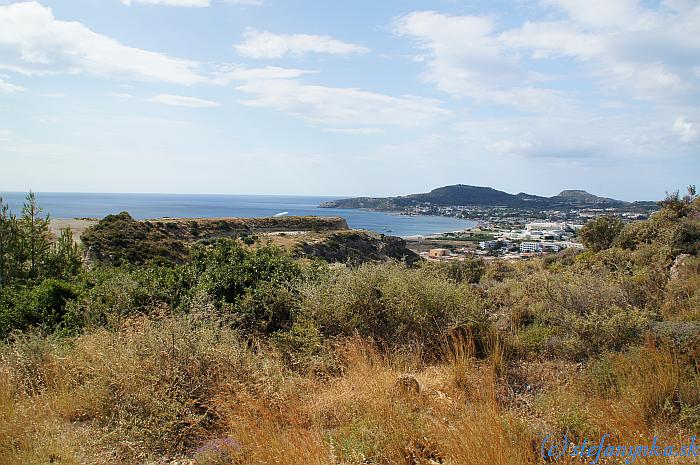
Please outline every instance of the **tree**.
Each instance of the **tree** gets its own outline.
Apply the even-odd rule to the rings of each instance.
[[[21,238],[26,250],[29,262],[29,278],[35,278],[39,275],[40,267],[44,267],[51,241],[50,224],[50,219],[48,215],[42,218],[42,209],[37,205],[34,193],[30,191],[26,198],[26,201],[22,209],[22,216],[19,222]]]
[[[71,228],[66,228],[61,231],[59,238],[53,243],[47,256],[46,269],[47,276],[65,278],[75,275],[79,272],[82,262],[80,247],[74,240]]]
[[[603,216],[589,221],[579,230],[579,238],[584,245],[594,251],[600,251],[611,247],[619,235],[623,228],[623,222],[618,216]]]
[[[17,276],[18,272],[18,265],[17,256],[22,254],[18,249],[20,246],[17,220],[10,210],[8,205],[4,203],[0,196],[0,289],[11,282],[13,278]]]
[[[677,218],[687,217],[691,212],[693,203],[698,197],[695,185],[690,185],[687,189],[687,194],[681,197],[678,190],[672,193],[667,193],[665,199],[659,202],[658,205],[664,210],[670,213]]]

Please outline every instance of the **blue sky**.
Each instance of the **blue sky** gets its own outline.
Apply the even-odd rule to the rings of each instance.
[[[700,153],[700,2],[691,0],[639,1],[632,0],[396,1],[210,0],[51,0],[17,2],[0,0],[0,191],[155,192],[194,193],[346,195],[392,195],[425,191],[438,186],[456,183],[492,186],[505,191],[552,195],[565,188],[583,188],[597,194],[626,199],[654,199],[699,180]]]

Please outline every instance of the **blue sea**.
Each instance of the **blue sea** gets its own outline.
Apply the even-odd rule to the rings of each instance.
[[[234,195],[137,194],[75,193],[36,193],[38,203],[52,218],[101,218],[107,215],[126,211],[138,219],[152,219],[166,217],[200,218],[207,217],[268,217],[286,212],[291,216],[339,216],[345,218],[351,228],[369,230],[390,235],[403,236],[427,235],[444,232],[458,231],[476,225],[473,221],[434,216],[409,216],[392,213],[358,210],[317,208],[321,202],[338,199],[340,197]],[[13,212],[19,215],[26,193],[0,193]]]

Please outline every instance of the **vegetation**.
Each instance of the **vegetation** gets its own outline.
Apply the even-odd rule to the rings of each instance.
[[[31,205],[18,220],[5,208],[0,211],[0,268],[3,277],[0,306],[0,463],[217,464],[484,464],[517,465],[538,463],[542,434],[594,439],[609,433],[608,444],[645,443],[657,435],[664,444],[683,444],[700,429],[700,202],[692,188],[687,195],[670,194],[650,220],[619,226],[609,218],[587,225],[589,249],[525,262],[406,263],[399,256],[394,263],[372,262],[330,267],[320,259],[302,260],[270,244],[228,238],[195,242],[182,259],[159,261],[155,248],[145,249],[124,215],[110,219],[134,239],[120,246],[117,230],[111,231],[109,261],[84,266],[69,234],[50,238]],[[333,254],[348,244],[327,244]]]
[[[320,207],[333,208],[372,208],[380,210],[399,210],[404,207],[422,204],[449,206],[461,205],[510,207],[515,208],[537,208],[544,209],[588,206],[605,207],[621,207],[629,204],[622,201],[609,198],[599,197],[581,190],[566,190],[553,197],[543,197],[525,193],[511,194],[488,187],[474,186],[458,184],[436,188],[429,192],[398,197],[376,198],[365,197],[344,199],[322,203]]]
[[[361,264],[374,261],[395,260],[401,261],[410,266],[416,263],[419,259],[418,255],[406,247],[406,243],[403,239],[393,236],[385,236],[377,237],[366,232],[350,231],[332,234],[324,240],[313,243],[305,242],[296,249],[296,256],[311,258],[321,258],[330,263],[338,262],[351,266],[357,266]]]

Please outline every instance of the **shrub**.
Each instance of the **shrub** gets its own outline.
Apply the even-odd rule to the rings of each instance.
[[[97,224],[87,229],[82,235],[81,240],[89,256],[95,261],[112,265],[135,264],[139,265],[150,262],[163,263],[181,263],[186,257],[188,252],[183,242],[175,240],[151,227],[148,223],[135,220],[126,212],[122,212],[116,215],[108,215]]]
[[[6,289],[0,295],[0,337],[6,337],[12,330],[25,330],[33,327],[37,327],[46,332],[54,332],[60,328],[68,330],[75,329],[66,327],[66,306],[69,301],[77,298],[83,292],[78,286],[61,280],[51,278],[43,281],[38,285]]]
[[[102,447],[109,447],[118,452],[119,463],[143,463],[195,449],[216,430],[219,417],[214,405],[218,395],[266,398],[272,395],[282,379],[282,368],[272,359],[255,356],[232,330],[210,318],[193,314],[188,316],[158,320],[148,318],[132,319],[116,332],[101,329],[81,336],[65,347],[47,341],[28,338],[14,343],[11,351],[0,352],[0,366],[10,369],[12,385],[19,388],[15,402],[20,402],[25,395],[39,403],[41,394],[53,399],[51,414],[58,414],[65,420],[100,427]]]
[[[250,251],[234,240],[219,240],[210,248],[199,247],[193,251],[192,270],[197,277],[196,292],[209,297],[223,311],[230,314],[237,325],[244,330],[268,334],[291,326],[296,304],[296,283],[303,278],[304,271],[301,265],[278,247],[267,245]]]
[[[473,321],[483,321],[485,317],[478,299],[467,286],[447,281],[427,272],[410,270],[400,265],[364,265],[354,271],[346,270],[340,271],[319,284],[305,287],[302,309],[315,320],[324,336],[351,335],[356,332],[363,336],[374,338],[379,343],[390,346],[401,345],[423,345],[434,348],[438,347],[446,331],[449,327]]]
[[[124,319],[137,314],[149,313],[155,308],[167,307],[171,309],[186,308],[191,298],[194,281],[187,267],[175,267],[151,265],[138,268],[99,266],[82,275],[81,280],[84,291],[76,300],[68,303],[68,317],[74,327],[99,326],[118,327]]]
[[[664,421],[676,422],[683,421],[685,427],[696,428],[697,412],[700,407],[700,375],[692,365],[676,357],[671,350],[642,347],[625,353],[607,354],[589,369],[588,378],[597,381],[590,386],[601,390],[609,396],[613,397],[620,396],[635,406],[651,426]]]
[[[517,347],[524,355],[537,354],[543,352],[549,340],[556,332],[554,328],[544,326],[537,324],[526,327],[517,334],[517,339],[516,341]]]
[[[434,270],[438,275],[451,280],[457,283],[467,283],[474,284],[479,282],[486,271],[486,267],[482,259],[468,257],[463,260],[455,260],[447,262],[425,262],[424,267],[429,270]]]
[[[618,217],[614,216],[604,216],[588,221],[581,229],[578,234],[581,241],[586,247],[596,251],[603,250],[612,246],[623,228],[622,220]]]

